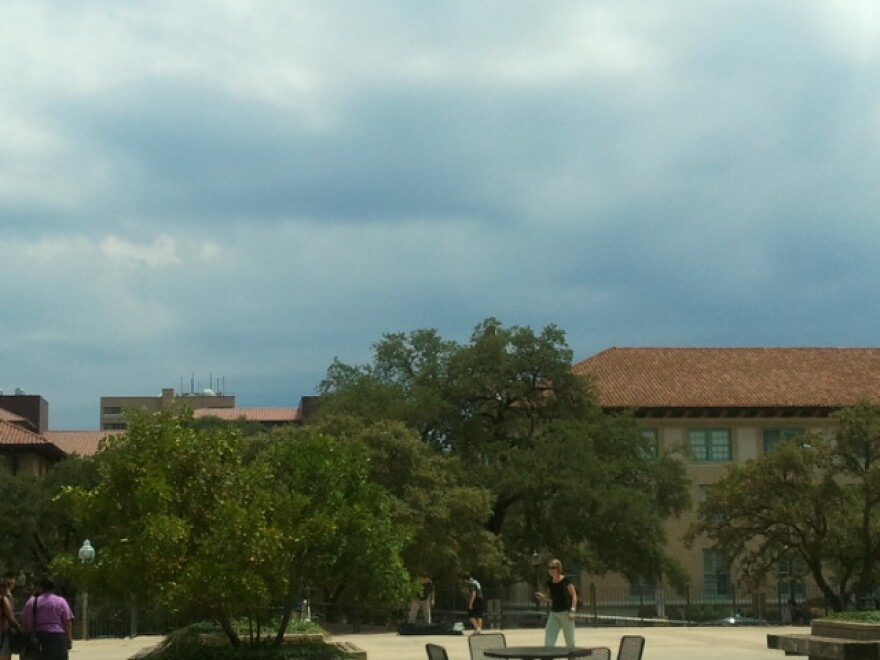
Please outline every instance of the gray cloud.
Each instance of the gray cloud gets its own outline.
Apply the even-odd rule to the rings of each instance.
[[[880,54],[880,10],[866,0],[830,4],[562,2],[448,3],[426,7],[388,1],[360,9],[347,3],[155,3],[125,7],[96,0],[67,9],[43,2],[12,2],[0,7],[0,36],[18,56],[0,62],[0,133],[0,297],[0,389],[22,386],[50,400],[53,427],[94,428],[101,394],[151,393],[221,374],[242,405],[291,405],[314,389],[332,358],[362,362],[381,333],[429,326],[462,341],[480,319],[493,314],[509,324],[560,325],[579,359],[610,345],[871,345],[879,332],[872,306],[878,246],[880,99],[874,79]]]

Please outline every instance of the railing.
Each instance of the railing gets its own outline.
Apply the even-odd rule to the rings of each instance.
[[[597,588],[594,584],[578,590],[580,601],[577,617],[579,625],[604,626],[698,625],[735,618],[741,621],[749,620],[774,624],[789,623],[788,592],[782,588],[757,593],[731,587],[726,594],[697,586],[678,592],[672,589],[651,589],[636,593],[628,588]],[[511,628],[542,627],[546,620],[547,607],[514,592],[532,593],[532,589],[492,588],[483,588],[487,607],[483,623],[486,628]],[[349,606],[336,612],[336,616],[327,617],[328,611],[323,603],[312,603],[314,616],[326,628],[335,632],[356,632],[366,627],[392,629],[406,620],[408,606],[388,611],[364,611],[360,608]],[[438,587],[435,596],[436,603],[432,613],[432,622],[439,623],[467,622],[464,592],[456,588],[448,589]],[[818,589],[805,589],[797,600],[800,605],[806,605],[816,617],[829,612]]]
[[[577,589],[581,600],[577,616],[579,625],[604,626],[693,625],[736,616],[775,623],[788,623],[788,593],[783,589],[766,592],[750,592],[733,588],[722,594],[694,586],[679,593],[671,589],[643,589],[640,594],[627,588],[597,588],[594,584]],[[193,621],[191,616],[187,621],[156,609],[139,609],[126,604],[103,603],[92,594],[88,611],[90,637],[125,637],[153,634],[163,634]],[[408,604],[386,608],[368,608],[349,599],[334,606],[312,599],[308,615],[328,630],[337,633],[371,630],[394,630],[407,619]],[[521,587],[489,587],[483,589],[487,607],[483,622],[486,628],[512,628],[543,627],[548,607],[535,603],[530,597],[532,589]],[[463,589],[438,585],[432,617],[434,623],[468,623]],[[817,590],[805,590],[797,601],[811,609],[815,616],[827,613],[823,598]],[[274,619],[278,612],[266,612],[265,620]],[[82,613],[77,608],[75,614],[79,621]],[[78,635],[82,627],[75,624],[75,630]]]

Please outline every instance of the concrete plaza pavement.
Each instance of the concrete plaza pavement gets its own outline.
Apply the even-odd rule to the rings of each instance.
[[[643,635],[646,639],[644,660],[783,660],[785,656],[781,651],[767,649],[766,634],[805,633],[810,629],[803,627],[730,627],[578,627],[577,632],[578,646],[608,646],[615,652],[621,636],[627,634]],[[470,660],[466,636],[441,636],[423,635],[401,636],[393,632],[338,635],[331,636],[334,641],[347,641],[366,651],[368,660],[425,660],[425,643],[442,644],[447,650],[451,660]],[[70,660],[127,660],[140,651],[159,643],[161,637],[139,637],[132,639],[105,639],[74,642]],[[543,643],[543,630],[539,629],[504,630],[509,645],[539,645]]]

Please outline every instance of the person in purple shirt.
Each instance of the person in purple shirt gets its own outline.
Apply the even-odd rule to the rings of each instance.
[[[49,578],[42,578],[38,583],[34,595],[26,602],[21,613],[21,625],[26,634],[31,630],[35,631],[41,643],[40,660],[68,660],[68,651],[72,647],[73,637],[72,621],[73,615],[67,601],[54,593],[55,583]]]

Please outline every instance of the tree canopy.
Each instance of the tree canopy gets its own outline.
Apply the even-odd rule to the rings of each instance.
[[[681,462],[667,456],[655,456],[630,417],[605,415],[596,404],[587,381],[571,373],[572,354],[560,329],[550,324],[537,334],[528,327],[504,327],[491,317],[478,325],[466,345],[442,339],[434,329],[385,335],[374,345],[372,363],[353,367],[336,359],[322,384],[321,415],[354,414],[366,422],[397,420],[416,432],[423,443],[439,454],[459,459],[466,484],[490,491],[490,509],[482,522],[486,530],[503,542],[509,560],[527,575],[533,551],[563,556],[571,563],[596,572],[619,571],[632,577],[674,573],[676,568],[663,551],[663,520],[687,507],[686,480]]]
[[[484,522],[491,513],[491,492],[487,489],[469,482],[464,465],[458,458],[448,453],[434,451],[422,442],[415,431],[396,421],[381,421],[367,424],[347,416],[331,416],[324,419],[313,427],[336,438],[362,441],[370,450],[370,480],[385,488],[394,498],[394,519],[410,532],[401,553],[409,573],[416,576],[428,571],[434,579],[454,584],[458,579],[463,565],[472,565],[474,558],[480,558],[480,566],[491,567],[493,574],[504,570],[506,562],[499,539],[485,529]]]
[[[96,475],[94,462],[90,459],[70,457],[56,465],[45,475],[39,477],[23,474],[14,476],[6,470],[0,469],[0,525],[4,531],[0,538],[0,561],[6,570],[32,575],[45,574],[55,556],[61,553],[75,553],[85,537],[72,518],[54,499],[63,487],[78,485],[87,487],[95,483]]]
[[[801,576],[811,576],[832,608],[838,611],[850,608],[880,584],[880,408],[861,404],[835,413],[838,426],[835,433],[814,433],[789,440],[761,457],[731,468],[725,477],[712,487],[698,509],[699,520],[689,531],[690,540],[703,534],[729,554],[744,581],[757,584],[775,578],[780,565],[801,567]]]
[[[268,438],[246,437],[238,425],[194,424],[187,414],[132,414],[126,433],[113,437],[96,457],[99,479],[93,488],[67,488],[62,499],[100,550],[93,578],[103,589],[180,612],[215,619],[234,644],[240,642],[232,621],[242,616],[259,617],[270,604],[282,605],[286,624],[295,597],[346,590],[352,597],[386,602],[401,596],[408,580],[399,554],[406,534],[391,518],[392,499],[384,488],[369,481],[369,452],[362,442],[342,441],[307,430],[289,428]],[[55,562],[58,569],[76,570],[69,559]]]

